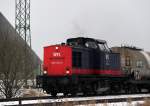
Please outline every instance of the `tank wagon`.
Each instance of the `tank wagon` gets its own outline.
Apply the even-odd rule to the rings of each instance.
[[[131,92],[138,92],[140,91],[142,87],[140,86],[147,85],[144,87],[149,88],[149,84],[148,80],[149,76],[142,73],[142,71],[139,72],[134,68],[128,66],[124,66],[123,59],[124,59],[122,55],[124,51],[122,53],[120,48],[112,48],[112,50],[108,47],[106,42],[107,41],[90,38],[79,37],[77,38],[73,38],[67,39],[66,43],[44,47],[44,54],[43,71],[43,75],[37,76],[37,86],[41,88],[53,96],[56,96],[58,92],[59,93],[64,93],[64,95],[69,95],[67,94],[75,95],[80,92],[81,92],[85,95],[101,93],[107,93],[107,94],[120,92],[123,91],[128,93]],[[139,65],[144,65],[147,60],[145,59],[142,64],[140,59],[136,59],[139,60],[138,66]],[[133,53],[128,53],[129,57],[131,55],[135,55],[133,51]],[[141,82],[142,78],[146,78],[145,82]],[[135,72],[138,72],[137,74],[142,76],[138,76],[134,77],[136,75]],[[137,53],[138,50],[132,50],[136,53],[138,54],[140,53]],[[142,52],[140,56],[144,58]],[[144,70],[148,65],[148,63],[145,67]],[[144,73],[145,72],[149,72],[145,70]],[[140,57],[137,56],[137,58],[140,58]]]
[[[134,77],[134,79],[139,80],[141,80],[150,79],[150,53],[147,52],[142,49],[135,47],[124,46],[120,47],[115,47],[111,48],[113,52],[115,52],[120,53],[121,63],[121,69],[122,67],[121,71],[122,70],[128,75],[133,75]]]

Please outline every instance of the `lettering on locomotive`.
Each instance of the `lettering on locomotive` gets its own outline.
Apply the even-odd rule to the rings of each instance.
[[[55,57],[60,57],[61,55],[61,53],[59,52],[54,52],[53,55]]]

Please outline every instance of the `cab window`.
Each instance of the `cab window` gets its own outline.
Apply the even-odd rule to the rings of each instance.
[[[96,43],[94,42],[89,41],[85,43],[85,46],[89,48],[97,49],[98,48]]]
[[[109,52],[110,52],[110,50],[106,44],[103,44],[99,43],[98,45],[100,50],[102,51]]]

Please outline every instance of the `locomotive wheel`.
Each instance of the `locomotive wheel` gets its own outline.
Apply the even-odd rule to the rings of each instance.
[[[73,96],[76,96],[77,93],[75,92],[71,92],[72,97]]]
[[[127,88],[126,89],[126,93],[130,94],[139,92],[139,90],[137,86],[133,84],[129,84]]]
[[[98,86],[97,83],[96,83],[92,85],[92,92],[95,96],[97,93]]]
[[[150,93],[150,87],[148,90],[148,93]]]
[[[55,97],[57,96],[57,92],[51,92],[51,94],[54,98]]]
[[[126,84],[125,87],[125,93],[130,94],[131,92],[131,90],[129,84]]]
[[[71,94],[72,96],[76,96],[77,92],[77,88],[76,90],[75,88],[71,90]]]
[[[68,92],[64,92],[63,95],[66,96],[68,95]]]
[[[89,96],[89,95],[88,91],[83,91],[83,95],[85,96]]]
[[[70,94],[73,96],[77,96],[78,91],[80,87],[79,85],[72,85],[70,89]]]
[[[131,93],[137,93],[138,92],[138,88],[136,86],[132,86],[131,89]]]
[[[89,91],[91,90],[86,89],[82,91],[84,96],[89,96],[91,92]]]
[[[90,89],[87,89],[83,91],[83,95],[85,96],[89,96],[93,95],[94,92]]]

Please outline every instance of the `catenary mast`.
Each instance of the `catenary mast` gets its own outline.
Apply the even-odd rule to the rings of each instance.
[[[15,0],[16,4],[15,2],[16,7],[15,16],[15,27],[18,34],[24,39],[26,43],[25,45],[28,44],[31,48],[31,37],[30,22],[30,0]]]

